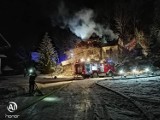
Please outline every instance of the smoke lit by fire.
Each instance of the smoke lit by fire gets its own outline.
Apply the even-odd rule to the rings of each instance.
[[[72,15],[69,15],[68,12],[69,10],[66,8],[64,3],[62,1],[58,9],[58,15],[59,21],[61,21],[62,22],[60,26],[60,27],[65,28],[67,28],[68,27],[73,33],[79,37],[84,40],[89,38],[93,33],[95,33],[100,37],[104,36],[102,35],[107,35],[109,36],[111,40],[116,39],[118,36],[114,34],[112,30],[107,27],[103,27],[105,26],[99,23],[96,23],[94,19],[95,19],[95,15],[93,10],[91,9],[86,9],[86,8],[81,10],[77,12]],[[54,19],[52,19],[52,21],[54,24],[54,25],[56,24]]]

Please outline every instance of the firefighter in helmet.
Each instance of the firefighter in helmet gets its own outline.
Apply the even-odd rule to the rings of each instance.
[[[29,81],[29,94],[33,95],[34,93],[35,80],[37,76],[36,71],[37,70],[33,67],[30,67],[32,68],[28,69]]]

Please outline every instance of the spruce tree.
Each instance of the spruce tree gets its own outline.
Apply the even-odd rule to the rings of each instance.
[[[51,39],[49,38],[48,33],[45,33],[44,38],[43,37],[41,44],[40,42],[39,50],[40,56],[39,63],[41,70],[42,73],[49,73],[54,72],[54,71],[56,68],[56,63],[58,58],[57,53],[54,47],[53,46],[52,42],[51,44]]]

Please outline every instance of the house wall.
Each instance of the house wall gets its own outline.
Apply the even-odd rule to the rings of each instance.
[[[83,47],[75,48],[70,51],[67,51],[66,53],[68,57],[68,59],[72,59],[72,62],[68,62],[70,61],[71,60],[67,60],[62,63],[66,63],[67,62],[71,63],[80,60],[82,58],[86,60],[88,58],[98,61],[104,59],[111,58],[116,64],[118,61],[119,52],[118,45],[113,45],[111,46],[106,46],[101,48],[95,47]],[[73,54],[72,58],[71,55],[70,57],[71,53],[73,53]]]
[[[81,58],[88,59],[86,58],[92,59],[96,59],[96,60],[100,59],[101,55],[100,52],[100,48],[96,47],[80,47],[78,48],[74,48],[72,51],[73,54],[72,59],[74,59],[74,61],[80,60]],[[69,50],[67,53],[66,51],[66,53],[69,59],[71,57],[69,57],[71,53]]]
[[[111,58],[116,64],[118,61],[118,57],[119,53],[118,49],[118,45],[114,45],[116,46],[108,46],[102,47],[102,59]]]

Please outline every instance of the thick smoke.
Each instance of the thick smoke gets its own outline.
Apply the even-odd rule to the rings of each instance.
[[[102,37],[104,35],[108,35],[110,38],[112,40],[117,38],[117,35],[114,34],[112,30],[107,27],[105,27],[101,24],[97,23],[94,21],[95,17],[94,11],[91,9],[83,9],[77,12],[72,15],[70,15],[68,14],[68,10],[63,2],[61,2],[59,7],[58,10],[58,15],[59,21],[60,21],[64,24],[61,24],[61,27],[64,28],[68,27],[73,33],[79,37],[84,40],[89,38],[93,33],[95,33],[100,37]]]
[[[71,31],[77,35],[79,37],[83,39],[85,39],[89,38],[92,34],[93,33],[95,32],[96,25],[94,21],[93,22],[93,17],[94,15],[93,10],[89,9],[82,9],[82,10],[76,13],[75,14],[72,18],[69,19],[68,24],[69,27]]]

